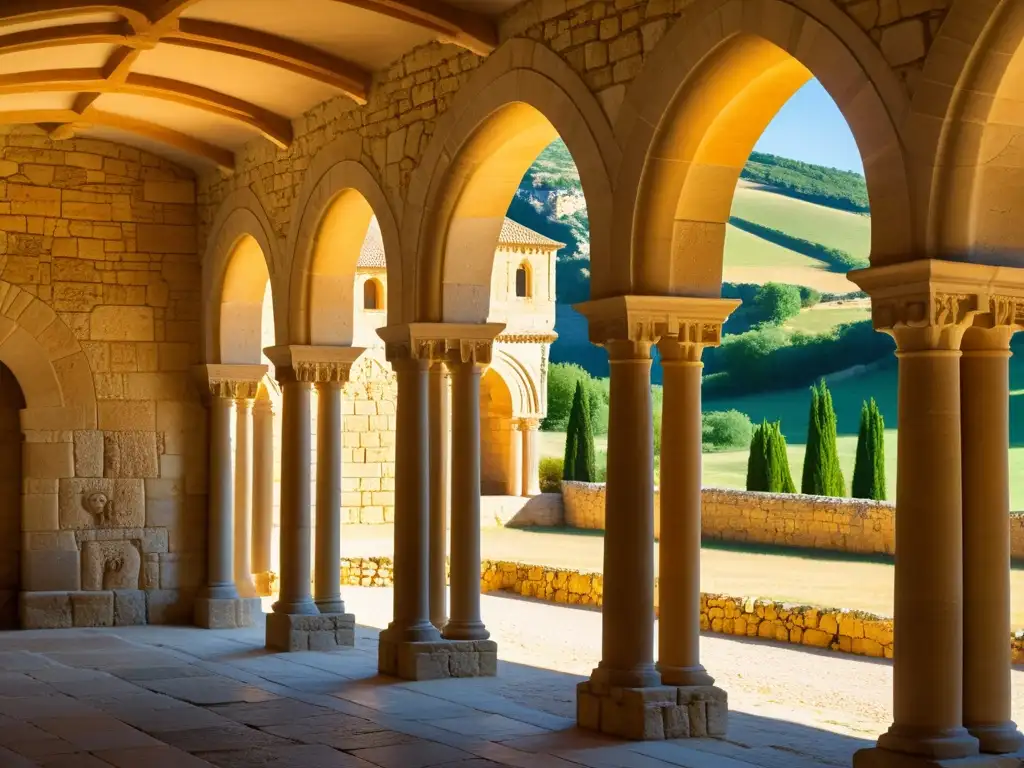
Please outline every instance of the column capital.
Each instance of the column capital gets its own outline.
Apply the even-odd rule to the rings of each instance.
[[[632,353],[640,356],[654,344],[658,344],[666,359],[674,359],[678,355],[699,359],[703,347],[720,345],[723,323],[740,304],[739,300],[693,297],[627,295],[585,302],[573,307],[588,319],[589,336],[592,343],[608,347],[610,352],[627,357],[631,354],[629,349],[620,349],[625,341],[646,349],[637,349]]]
[[[1024,324],[1024,269],[930,259],[912,261],[850,272],[847,277],[871,296],[874,328],[893,336],[901,352],[958,351],[969,328],[991,329],[1004,328],[1011,333]]]
[[[293,376],[296,381],[308,383],[334,383],[345,384],[349,379],[352,366],[363,353],[365,348],[351,346],[309,345],[285,345],[266,348],[264,352],[275,365],[275,374],[280,382]]]
[[[539,430],[543,418],[539,416],[526,416],[519,419],[520,427],[522,431],[530,431]]]
[[[391,362],[403,359],[425,360],[429,362],[461,363],[490,364],[494,340],[506,327],[501,323],[464,324],[460,323],[412,323],[407,325],[389,326],[377,330],[378,335],[385,343],[386,358]]]
[[[256,398],[260,382],[269,369],[264,365],[236,364],[205,364],[192,367],[193,372],[204,398],[222,398],[235,400]]]

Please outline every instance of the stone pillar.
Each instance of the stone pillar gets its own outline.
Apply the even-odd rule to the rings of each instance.
[[[253,411],[253,470],[252,567],[255,578],[257,593],[262,596],[270,596],[273,578],[272,569],[273,495],[274,487],[274,417],[271,400],[267,399],[256,399]]]
[[[341,523],[341,442],[341,381],[329,380],[315,383],[318,395],[315,566],[315,603],[321,613],[344,613],[344,603],[340,595]]]
[[[718,346],[722,325],[735,306],[733,301],[690,300],[692,316],[701,318],[692,322],[680,321],[679,334],[662,337],[659,343],[663,372],[662,442],[661,453],[659,566],[659,670],[664,684],[678,686],[712,686],[714,681],[700,662],[700,580],[702,481],[702,423],[701,390],[703,364],[700,360],[704,346]],[[714,694],[724,702],[725,693]],[[680,312],[686,307],[680,298]]]
[[[604,569],[601,660],[588,681],[578,685],[577,718],[580,726],[631,739],[660,739],[724,734],[727,708],[723,692],[707,685],[666,686],[655,666],[653,656],[654,632],[654,503],[653,420],[651,394],[651,346],[661,336],[689,333],[690,327],[680,329],[680,307],[692,313],[691,299],[627,296],[589,302],[576,307],[588,318],[592,343],[602,343],[608,350],[611,369],[604,550]],[[686,543],[692,521],[683,521],[676,529],[676,540]],[[674,392],[692,409],[692,391],[679,391],[678,382]],[[692,601],[683,598],[675,607],[677,615],[692,608]],[[693,419],[688,408],[679,408],[679,418]],[[702,335],[694,339],[683,337],[687,343],[709,343]],[[692,475],[680,487],[692,494]],[[679,666],[692,666],[689,658],[676,653],[673,658],[689,659]],[[672,627],[689,629],[684,618]],[[678,439],[692,438],[692,427]],[[702,325],[694,324],[691,330],[702,333]]]
[[[523,496],[524,464],[524,434],[523,423],[521,419],[513,419],[510,426],[510,454],[508,475],[509,479],[507,494],[513,496]]]
[[[282,461],[280,547],[280,594],[267,621],[266,644],[268,648],[284,651],[325,650],[354,644],[354,616],[342,613],[322,613],[314,601],[311,590],[311,530],[312,526],[310,410],[312,383],[344,381],[352,362],[363,350],[359,348],[292,345],[268,348],[265,352],[275,364],[275,370],[282,387]],[[336,479],[340,489],[340,446],[327,444],[326,455],[318,455],[318,499],[325,507],[318,506],[318,516],[324,515],[325,530],[332,528],[331,514],[340,522],[340,497],[332,490]],[[340,403],[330,396],[320,400],[319,440],[340,440]],[[320,531],[318,526],[318,545],[329,549],[333,544],[320,541],[320,536],[333,536],[330,530]],[[324,418],[334,420],[337,428],[325,425]],[[322,477],[325,481],[323,490],[319,484]],[[327,467],[332,461],[337,467]],[[336,560],[340,568],[340,554]]]
[[[430,366],[428,399],[430,490],[430,553],[429,557],[430,609],[431,623],[440,630],[447,621],[447,578],[448,522],[450,478],[449,466],[449,409],[450,405],[448,372],[443,362],[435,362]]]
[[[535,496],[541,493],[539,482],[540,444],[540,419],[531,417],[522,419],[523,457],[523,471],[522,490],[524,496]]]
[[[480,527],[480,378],[490,361],[491,345],[484,343],[476,344],[462,343],[448,363],[451,373],[453,410],[452,414],[451,535],[450,617],[442,633],[444,638],[454,640],[486,640],[490,637],[481,618],[480,607],[481,583],[480,574],[481,558]]]
[[[1016,326],[988,323],[994,327],[972,327],[965,332],[961,365],[962,495],[964,614],[963,722],[968,731],[979,740],[981,752],[1006,754],[1024,748],[1024,740],[1011,717],[1010,587],[1009,484],[1009,340]]]
[[[430,444],[428,424],[429,365],[444,359],[447,351],[465,340],[490,343],[503,326],[418,323],[379,329],[378,334],[386,343],[387,357],[396,372],[398,388],[396,449],[395,548],[394,620],[380,635],[379,669],[382,673],[413,680],[452,676],[454,669],[459,676],[494,675],[496,670],[496,646],[490,641],[443,641],[430,619]],[[465,603],[453,599],[452,616],[456,627],[472,627],[472,611],[465,609]],[[452,507],[453,527],[460,518],[453,481]],[[453,589],[455,585],[457,542],[453,533]],[[479,573],[477,569],[476,586],[479,601]],[[453,404],[458,407],[457,395],[453,393]],[[453,476],[457,461],[453,455]]]
[[[894,619],[896,652],[893,671],[893,723],[874,748],[856,753],[853,764],[859,768],[882,766],[935,766],[941,761],[978,755],[978,741],[963,727],[964,603],[960,366],[962,337],[980,310],[987,310],[991,277],[982,266],[926,260],[850,273],[852,279],[872,297],[874,326],[895,337],[899,362],[898,385],[898,450],[895,530]]]
[[[235,400],[236,423],[234,490],[234,576],[239,595],[244,598],[256,598],[257,594],[252,578],[251,555],[251,544],[253,500],[253,400],[245,397]]]
[[[207,583],[201,590],[195,604],[195,624],[205,628],[233,628],[251,625],[259,608],[258,600],[242,599],[237,590],[234,566],[235,544],[234,515],[235,511],[234,484],[232,465],[231,416],[233,402],[239,399],[252,399],[255,395],[259,380],[266,371],[266,366],[234,365],[203,365],[193,370],[207,396],[210,411],[209,432],[209,479]]]

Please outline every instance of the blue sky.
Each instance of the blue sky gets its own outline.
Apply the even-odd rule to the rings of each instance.
[[[817,80],[811,80],[790,99],[766,130],[757,144],[755,150],[815,164],[863,173],[861,157],[847,122],[830,96]]]

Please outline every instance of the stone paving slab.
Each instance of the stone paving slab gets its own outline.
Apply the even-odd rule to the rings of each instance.
[[[629,743],[575,728],[573,689],[580,676],[502,662],[498,678],[405,683],[376,675],[376,629],[357,628],[357,648],[325,653],[276,654],[265,651],[260,630],[206,630],[171,627],[135,627],[97,630],[0,633],[0,698],[0,767],[5,768],[200,768],[491,768],[507,766],[522,768],[667,768],[804,768],[845,765],[850,748],[829,745],[836,736],[802,726],[752,718],[734,720],[728,741],[700,739],[656,744]],[[800,745],[798,753],[774,749],[780,739]],[[815,753],[835,754],[839,757],[816,761]]]

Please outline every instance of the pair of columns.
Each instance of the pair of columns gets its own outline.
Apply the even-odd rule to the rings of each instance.
[[[498,324],[464,325],[422,323],[384,328],[377,331],[386,344],[386,355],[396,374],[398,394],[397,411],[394,585],[394,619],[381,637],[387,643],[396,644],[461,640],[486,640],[489,636],[480,614],[480,385],[482,375],[490,363],[494,339],[505,326]],[[449,616],[444,604],[446,539],[449,498],[451,521],[450,583],[451,607]],[[449,417],[451,425],[450,466],[447,441]],[[382,671],[395,672],[382,662]]]
[[[699,660],[701,506],[701,354],[704,347],[719,344],[722,324],[739,303],[727,300],[628,296],[589,302],[577,307],[588,319],[592,342],[604,345],[609,352],[610,382],[601,661],[591,678],[591,690],[604,697],[610,688],[656,688],[660,686],[709,686],[714,683]],[[657,343],[664,370],[660,505],[659,660],[654,660],[654,494],[653,419],[651,393],[651,349]]]
[[[279,599],[273,606],[274,613],[289,616],[325,614],[344,614],[344,603],[340,594],[342,450],[341,391],[350,374],[351,366],[364,350],[356,347],[292,346],[269,347],[265,352],[275,366],[275,374],[282,389],[282,454],[280,520],[280,564]],[[310,469],[312,448],[310,431],[311,395],[315,385],[318,397],[317,429],[315,573],[311,590],[311,531],[313,524]]]
[[[1014,752],[1024,747],[1024,741],[1011,719],[1010,671],[1009,396],[1009,338],[1024,321],[1024,270],[927,260],[851,273],[850,277],[872,297],[874,326],[895,338],[899,363],[895,594],[894,722],[875,748],[857,753],[854,765],[867,767],[893,764],[891,753],[899,753],[904,765],[934,765],[939,760]]]
[[[273,413],[270,400],[245,396],[235,399],[234,542],[234,566],[235,582],[241,598],[253,598],[263,593],[267,584],[256,585],[254,577],[265,582],[271,569],[274,464],[273,459]]]
[[[513,419],[511,423],[509,484],[508,495],[530,497],[540,494],[539,481],[539,471],[540,449],[539,435],[540,417],[522,417]]]
[[[257,597],[252,578],[250,550],[251,519],[254,490],[252,424],[252,404],[267,368],[261,365],[207,365],[196,367],[195,372],[207,397],[210,412],[209,429],[209,488],[207,581],[198,598],[196,608],[196,624],[211,628],[226,628],[252,624],[252,600]],[[258,476],[260,503],[268,502],[262,491],[268,474],[272,484],[272,457],[270,467],[261,466]],[[270,506],[261,507],[260,536],[269,525]],[[235,422],[236,434],[232,441],[232,409],[237,409]],[[232,443],[235,447],[234,466],[232,460]]]

